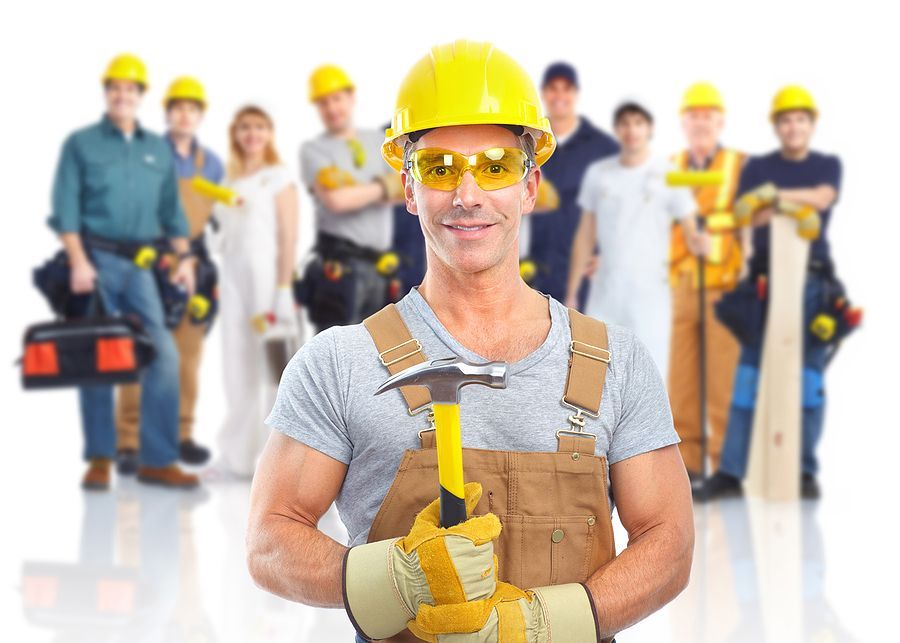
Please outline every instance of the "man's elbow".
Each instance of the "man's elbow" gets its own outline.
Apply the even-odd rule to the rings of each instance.
[[[249,524],[246,539],[246,563],[249,574],[256,585],[260,588],[272,592],[269,560],[271,555],[264,535],[266,531],[264,526],[260,524]]]
[[[693,557],[695,537],[693,520],[692,517],[679,529],[678,538],[674,541],[678,543],[678,551],[676,557],[676,564],[672,567],[676,570],[672,580],[672,596],[673,598],[682,592],[688,586],[690,579]]]

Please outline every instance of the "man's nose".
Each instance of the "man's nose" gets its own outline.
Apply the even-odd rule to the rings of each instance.
[[[477,184],[471,171],[466,171],[463,176],[459,186],[455,190],[453,202],[454,207],[458,207],[468,210],[481,206],[483,201],[484,192]]]

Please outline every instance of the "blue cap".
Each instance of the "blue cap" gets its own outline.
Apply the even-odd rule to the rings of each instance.
[[[558,78],[563,78],[577,88],[579,87],[576,69],[571,64],[564,62],[555,62],[547,67],[544,73],[541,87],[543,88],[552,81]]]

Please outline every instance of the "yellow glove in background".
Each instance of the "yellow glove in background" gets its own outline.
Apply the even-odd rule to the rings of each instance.
[[[316,182],[324,188],[330,190],[355,185],[355,180],[349,172],[341,170],[335,166],[328,166],[320,170],[316,177]]]
[[[552,211],[558,209],[560,204],[560,197],[554,185],[547,179],[542,177],[538,187],[534,211],[536,213]]]
[[[752,222],[753,215],[767,207],[773,206],[777,200],[777,187],[771,182],[759,186],[750,191],[745,193],[738,198],[734,206],[734,213],[736,224],[741,227],[750,225]]]
[[[812,206],[806,205],[802,205],[789,202],[780,202],[778,208],[778,212],[797,220],[797,233],[801,238],[812,241],[819,237],[821,230],[821,218],[818,212]]]
[[[446,641],[473,643],[547,643],[551,640],[578,643],[600,641],[599,629],[592,601],[585,586],[573,583],[525,591],[505,582],[498,582],[495,593],[489,598],[465,603],[433,606],[425,604],[420,607],[416,618],[408,627],[419,639],[432,643],[442,643]]]
[[[352,622],[360,634],[371,639],[381,639],[396,635],[410,624],[423,604],[431,606],[487,599],[496,592],[496,561],[492,542],[501,532],[500,520],[492,514],[474,517],[449,529],[440,527],[440,502],[436,499],[418,514],[408,535],[400,539],[380,541],[354,547],[348,550],[344,563],[344,587],[345,607]],[[482,494],[481,484],[468,482],[465,486],[465,498],[468,514],[472,513]]]

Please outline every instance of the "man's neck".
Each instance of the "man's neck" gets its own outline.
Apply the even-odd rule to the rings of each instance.
[[[804,161],[809,155],[809,147],[795,148],[790,148],[782,147],[781,152],[782,157],[790,161]]]
[[[170,131],[169,135],[176,153],[183,158],[189,157],[192,151],[194,139],[193,134],[176,133]]]
[[[124,135],[129,136],[135,132],[137,125],[137,120],[134,118],[127,118],[119,119],[109,115],[108,118],[115,128],[121,131]]]
[[[689,146],[689,154],[692,166],[698,168],[704,168],[712,158],[718,148],[717,144],[711,145],[699,145]]]
[[[577,127],[579,120],[577,113],[574,113],[563,116],[550,119],[551,128],[555,136],[559,138],[563,138],[570,134]]]
[[[650,155],[650,147],[644,147],[633,150],[629,150],[623,149],[620,155],[620,163],[624,166],[629,167],[633,167],[641,165],[646,162]]]

